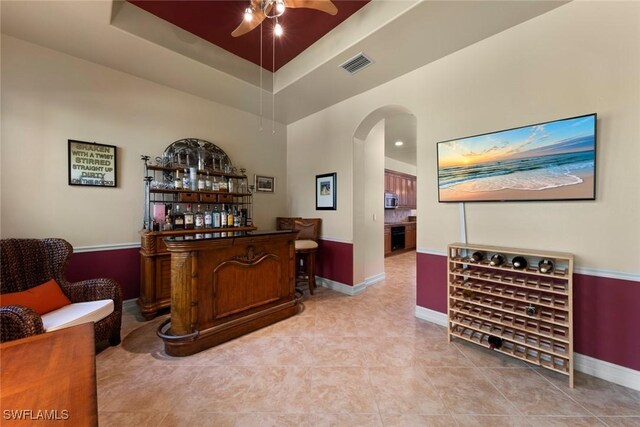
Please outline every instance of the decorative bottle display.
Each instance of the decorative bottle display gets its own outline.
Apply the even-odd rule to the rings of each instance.
[[[239,212],[236,207],[234,207],[233,220],[234,227],[240,227],[241,225],[241,217]]]
[[[233,227],[234,225],[234,219],[233,212],[231,206],[229,206],[227,213],[227,226],[229,227]]]
[[[189,173],[188,169],[185,168],[184,171],[182,178],[182,188],[186,190],[190,188],[189,177]]]
[[[163,230],[168,231],[173,229],[172,219],[171,210],[172,209],[168,208],[165,217],[165,222],[163,228]]]
[[[225,228],[227,227],[227,220],[228,218],[225,209],[224,205],[223,204],[221,210],[220,214],[221,218],[220,225],[220,227]]]
[[[184,214],[184,228],[188,230],[194,229],[195,224],[194,223],[194,214],[191,209],[191,205],[187,204],[186,210]]]
[[[183,188],[183,184],[182,177],[181,177],[179,169],[177,169],[175,174],[174,181],[174,188],[177,190],[179,190]]]
[[[185,227],[185,221],[184,214],[180,212],[180,206],[176,204],[173,225],[174,223],[174,229],[177,230],[184,229]]]
[[[214,206],[213,215],[212,213],[213,228],[220,228],[221,226],[221,216],[217,206]]]
[[[207,228],[211,228],[213,227],[212,214],[209,204],[205,207],[204,216],[204,227]]]
[[[198,205],[197,209],[194,215],[195,227],[197,229],[202,229],[205,227],[205,223],[204,214],[201,209],[201,205]]]

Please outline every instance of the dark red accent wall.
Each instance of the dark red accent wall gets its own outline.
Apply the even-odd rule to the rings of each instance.
[[[574,274],[573,290],[574,294],[574,352],[636,370],[640,370],[640,341],[638,337],[640,325],[640,283],[631,281],[578,274]],[[417,253],[417,305],[443,313],[447,312],[447,265],[446,256]]]
[[[75,253],[73,254],[67,269],[66,275],[68,280],[73,281],[77,281],[95,278],[110,278],[115,280],[120,284],[122,291],[123,299],[130,299],[139,297],[140,263],[139,248],[130,248],[128,249],[110,250]]]
[[[349,243],[338,242],[325,240],[320,240],[319,245],[319,251],[316,262],[316,275],[334,281],[353,287],[353,245]]]
[[[446,298],[447,292],[446,286],[447,280],[447,258],[443,256],[420,253],[417,253],[417,270],[416,275],[417,285],[416,294],[417,305],[426,308],[443,313],[447,313],[447,302]]]

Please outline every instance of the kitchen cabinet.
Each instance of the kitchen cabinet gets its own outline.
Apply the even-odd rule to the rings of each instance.
[[[406,174],[389,170],[385,170],[385,192],[394,193],[398,195],[398,208],[412,209],[416,209],[416,203],[417,199],[416,192],[416,177],[411,175]]]
[[[405,226],[405,249],[415,249],[416,247],[416,224],[414,223],[410,223]]]
[[[390,226],[385,226],[384,231],[384,252],[385,256],[391,253],[391,237]]]

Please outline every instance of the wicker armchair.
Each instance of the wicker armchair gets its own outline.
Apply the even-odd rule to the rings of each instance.
[[[0,240],[1,263],[0,294],[24,291],[47,281],[53,278],[60,286],[63,292],[73,303],[107,299],[112,299],[114,303],[114,311],[109,316],[95,323],[95,339],[97,343],[106,340],[112,345],[120,344],[120,333],[122,314],[122,299],[119,284],[110,279],[94,279],[73,283],[66,280],[64,274],[67,265],[72,253],[72,246],[63,239],[50,238],[48,239],[4,239]],[[16,306],[0,307],[0,343],[42,333],[44,333],[43,323],[39,315],[28,307]]]

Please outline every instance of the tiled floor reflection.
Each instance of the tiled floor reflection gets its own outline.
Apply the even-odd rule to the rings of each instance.
[[[575,389],[568,389],[566,378],[531,367],[521,362],[460,341],[448,343],[445,329],[415,318],[415,251],[385,259],[386,280],[353,297],[322,288],[305,300],[305,310],[299,315],[235,340],[189,357],[175,358],[166,355],[155,330],[166,315],[148,322],[141,321],[134,304],[127,304],[123,321],[122,345],[104,350],[97,357],[99,418],[101,426],[358,426],[640,426],[640,393],[577,372]]]

